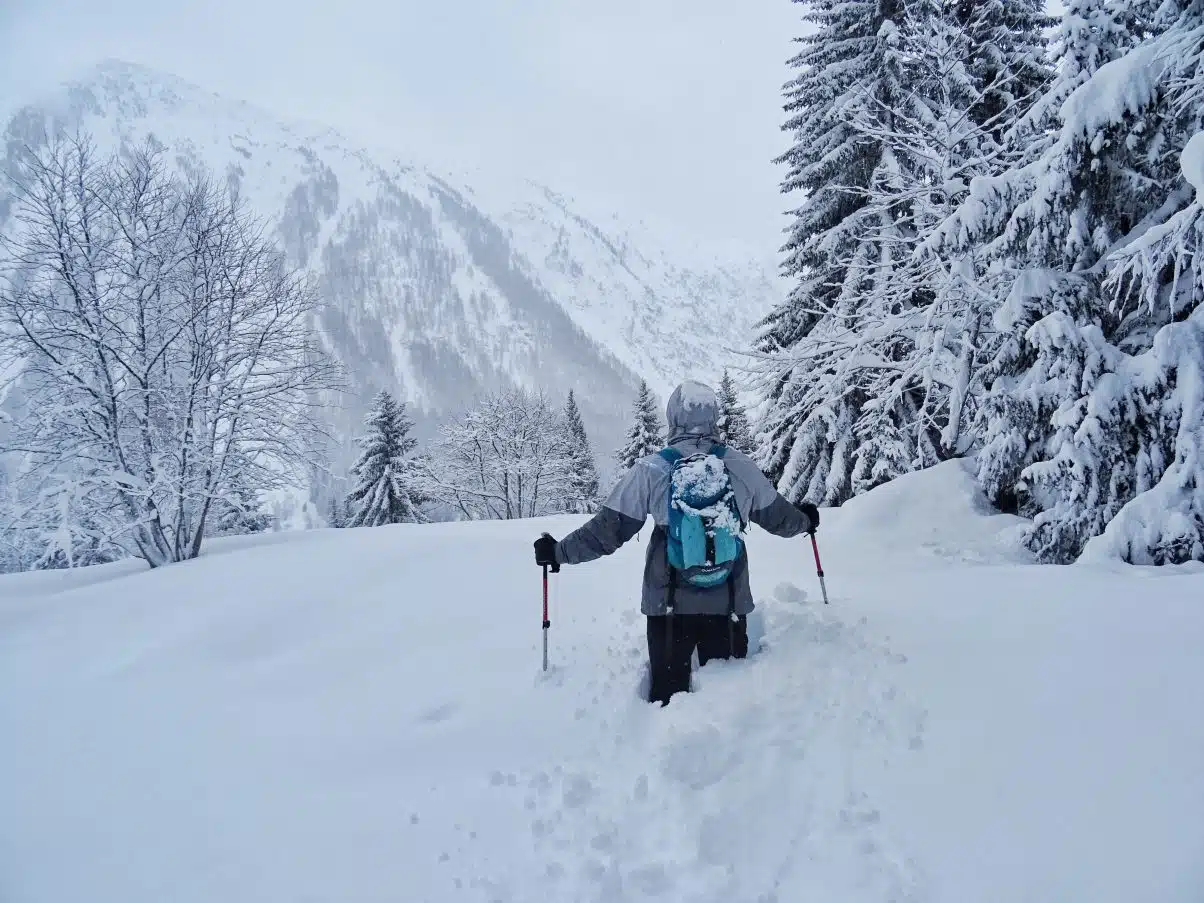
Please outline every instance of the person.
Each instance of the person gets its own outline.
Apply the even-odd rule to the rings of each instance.
[[[742,542],[726,582],[710,587],[693,586],[668,564],[669,495],[674,453],[650,455],[639,460],[620,480],[596,515],[559,542],[545,532],[535,543],[536,563],[558,573],[560,566],[584,563],[615,552],[641,530],[650,514],[656,522],[647,551],[642,587],[641,610],[646,617],[650,680],[649,701],[667,704],[673,693],[690,690],[691,657],[697,649],[700,665],[712,659],[742,658],[748,653],[747,616],[754,608],[749,579],[747,553]],[[686,458],[718,452],[725,465],[742,526],[751,522],[783,538],[816,531],[820,512],[810,502],[795,506],[781,495],[747,455],[718,444],[719,402],[712,388],[690,380],[676,388],[666,406],[670,448]]]

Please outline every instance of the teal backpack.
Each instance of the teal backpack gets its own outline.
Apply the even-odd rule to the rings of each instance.
[[[658,454],[672,465],[668,495],[667,551],[669,564],[690,585],[705,588],[715,587],[728,580],[743,548],[742,534],[744,529],[727,469],[723,461],[728,448],[716,443],[707,454],[696,454],[687,458],[674,448],[666,448]]]

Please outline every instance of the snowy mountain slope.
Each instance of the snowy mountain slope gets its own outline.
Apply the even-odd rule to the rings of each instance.
[[[1204,571],[1028,566],[1013,542],[1016,519],[989,515],[956,461],[876,491],[825,517],[822,542],[833,605],[819,605],[807,545],[754,535],[752,572],[764,642],[748,662],[709,665],[695,675],[695,693],[659,710],[639,701],[644,627],[635,610],[643,544],[553,578],[550,674],[539,673],[539,582],[529,541],[542,528],[562,535],[576,519],[315,532],[214,544],[201,560],[145,573],[129,562],[79,571],[0,576],[0,868],[5,903],[189,901],[715,901],[869,901],[1197,902],[1204,887],[1204,723],[1194,716],[1204,672]]]
[[[483,208],[469,189],[418,165],[358,149],[332,131],[282,121],[245,103],[227,101],[170,75],[110,61],[54,97],[16,113],[6,128],[7,166],[23,143],[39,143],[47,122],[93,133],[105,148],[151,138],[167,147],[183,169],[203,165],[234,186],[275,229],[293,261],[314,271],[327,303],[321,327],[331,349],[351,369],[352,406],[336,422],[342,433],[357,431],[364,401],[380,387],[398,388],[426,424],[462,407],[484,391],[511,384],[542,388],[559,395],[577,387],[584,415],[602,450],[615,446],[639,375],[663,390],[688,372],[717,372],[725,346],[740,346],[751,323],[773,301],[774,283],[753,263],[695,268],[674,263],[654,246],[636,250],[589,222],[541,187],[524,185],[529,202],[507,190],[488,189],[495,206]]]
[[[503,221],[517,245],[533,260],[540,261],[542,279],[591,336],[598,338],[638,373],[647,375],[652,386],[664,396],[683,375],[696,374],[709,378],[750,344],[756,320],[770,309],[784,291],[775,274],[776,262],[770,258],[713,258],[704,264],[699,248],[675,248],[672,252],[640,225],[623,224],[614,215],[597,220],[584,217],[566,197],[534,182],[503,183],[483,178],[470,188],[472,198]]]

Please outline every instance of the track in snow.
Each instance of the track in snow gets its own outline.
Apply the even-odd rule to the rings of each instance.
[[[499,901],[562,900],[608,902],[650,899],[772,903],[811,899],[913,900],[923,898],[923,877],[878,811],[860,776],[883,767],[885,759],[922,746],[924,712],[897,691],[891,675],[905,660],[867,639],[859,626],[807,603],[774,601],[760,605],[767,621],[763,650],[747,663],[713,663],[695,673],[695,694],[676,697],[667,709],[621,703],[642,685],[643,649],[628,638],[614,640],[610,667],[598,678],[576,668],[565,669],[542,690],[594,698],[593,712],[614,711],[616,715],[597,719],[580,709],[580,722],[595,733],[596,755],[530,773],[495,775],[497,793],[521,793],[542,867],[478,882],[487,899]]]

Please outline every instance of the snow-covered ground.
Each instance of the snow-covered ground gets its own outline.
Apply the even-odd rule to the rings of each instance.
[[[1028,565],[1013,546],[1014,520],[983,511],[959,463],[904,478],[826,515],[821,539],[833,604],[821,605],[807,544],[755,535],[750,549],[765,643],[747,662],[711,664],[696,674],[696,692],[660,710],[639,701],[644,639],[635,601],[644,542],[554,578],[550,674],[540,674],[539,583],[530,544],[541,528],[563,535],[578,519],[317,532],[218,545],[200,561],[147,573],[125,564],[82,572],[0,576],[0,898],[7,903],[261,903],[415,901],[914,901],[1199,902],[1204,882],[1204,572]]]

